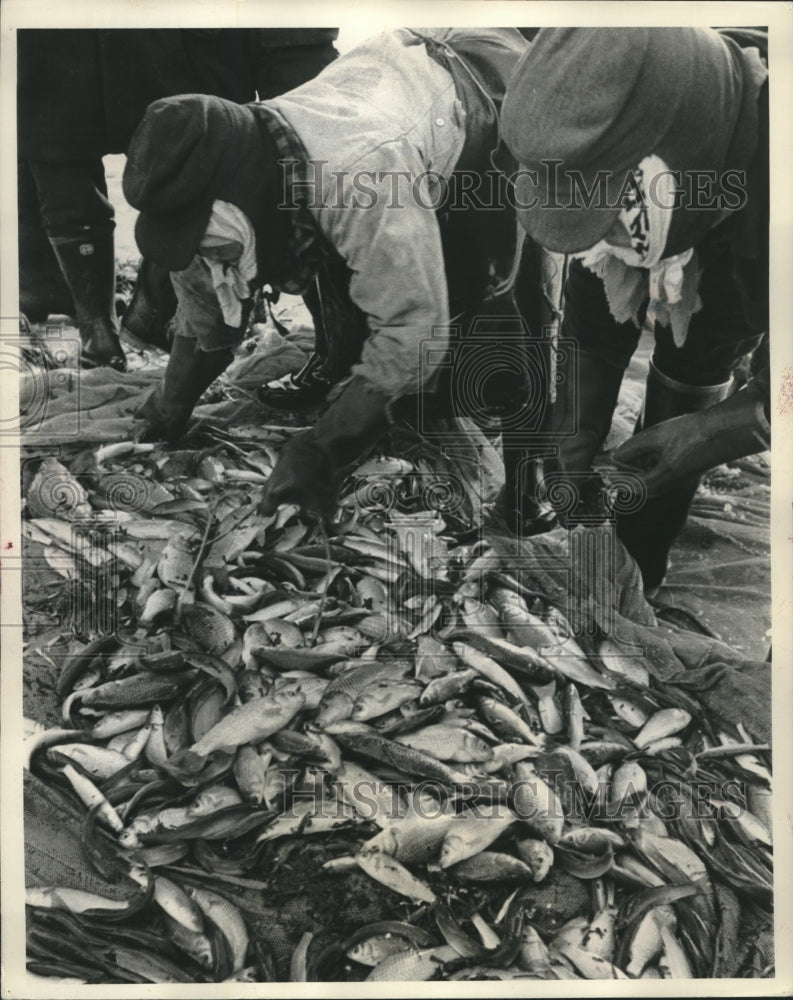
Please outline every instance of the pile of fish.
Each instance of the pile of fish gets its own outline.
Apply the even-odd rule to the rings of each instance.
[[[84,813],[82,846],[88,866],[123,890],[112,897],[55,885],[28,889],[28,968],[37,974],[115,983],[272,981],[279,977],[273,953],[228,887],[268,889],[278,848],[312,837],[326,844],[316,875],[329,880],[364,874],[386,901],[381,920],[341,935],[308,926],[293,952],[288,976],[295,981],[344,980],[686,978],[724,974],[724,891],[760,912],[771,912],[772,880],[769,748],[746,731],[708,717],[691,693],[655,682],[641,658],[626,653],[610,638],[576,639],[562,611],[501,568],[485,540],[460,540],[440,511],[417,510],[411,499],[416,466],[405,459],[369,460],[349,478],[334,523],[311,521],[290,505],[263,519],[255,508],[284,436],[257,428],[191,453],[127,442],[76,455],[69,468],[47,458],[30,484],[24,532],[68,588],[107,570],[115,629],[83,631],[58,671],[61,727],[28,726],[29,770],[77,802]],[[554,927],[536,900],[560,876],[586,887],[584,912]],[[361,504],[363,482],[396,486],[389,509]]]

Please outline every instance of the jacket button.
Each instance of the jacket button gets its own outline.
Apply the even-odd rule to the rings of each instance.
[[[437,118],[435,122],[437,126],[443,126],[445,123],[445,119],[441,117]]]

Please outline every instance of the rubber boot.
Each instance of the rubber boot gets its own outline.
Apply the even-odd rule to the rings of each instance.
[[[75,315],[74,302],[44,227],[40,212],[38,193],[33,177],[26,162],[20,161],[18,165],[18,219],[19,305],[20,311],[31,323],[45,322],[50,314]]]
[[[167,353],[171,348],[172,335],[169,335],[169,323],[176,311],[177,299],[170,278],[170,272],[160,265],[144,257],[141,261],[132,297],[123,316],[121,331],[121,336],[139,348],[157,348]]]
[[[136,413],[134,419],[141,425],[136,436],[139,441],[163,440],[173,442],[179,439],[186,431],[193,409],[203,393],[233,360],[234,355],[231,349],[206,352],[199,350],[194,339],[176,335],[173,341],[169,360],[161,380]]]
[[[311,315],[315,333],[314,350],[300,370],[264,384],[256,393],[264,406],[285,410],[304,411],[318,407],[333,387],[349,376],[352,366],[359,360],[363,343],[369,333],[365,317],[360,309],[352,303],[348,292],[350,272],[342,260],[324,260],[313,282],[302,297]]]
[[[575,363],[556,386],[556,399],[552,405],[549,423],[550,434],[557,446],[557,456],[545,461],[545,491],[562,524],[568,528],[580,523],[590,524],[611,517],[605,499],[604,484],[600,476],[592,470],[592,464],[608,435],[622,382],[623,370],[607,362],[596,354],[577,350],[572,359]]]
[[[637,512],[617,516],[617,535],[638,565],[642,575],[645,591],[652,592],[661,584],[667,572],[669,552],[675,539],[685,525],[690,507],[701,479],[697,477],[662,496],[648,498]],[[730,391],[732,380],[717,385],[693,386],[678,382],[660,372],[651,361],[649,370],[643,411],[637,423],[636,432],[669,419],[709,408],[725,399]]]
[[[543,485],[543,457],[524,447],[511,446],[508,441],[502,440],[502,453],[505,475],[505,482],[501,502],[502,514],[510,532],[518,537],[529,537],[552,529],[554,521],[554,512],[540,499]]]
[[[114,246],[112,229],[98,230],[87,229],[77,237],[50,236],[50,240],[74,299],[77,321],[82,344],[81,367],[88,368],[107,366],[122,372],[126,370],[126,359],[118,335],[115,307],[115,269]]]

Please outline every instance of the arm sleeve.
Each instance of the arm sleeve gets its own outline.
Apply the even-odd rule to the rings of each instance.
[[[329,188],[318,216],[319,223],[351,271],[349,291],[352,302],[363,311],[369,329],[359,362],[352,370],[393,400],[426,386],[448,345],[449,308],[445,267],[438,221],[431,205],[438,194],[425,186],[416,198],[413,181],[426,170],[416,154],[413,158],[398,142],[387,144],[340,177],[340,185]],[[396,171],[404,171],[406,176],[396,177]]]

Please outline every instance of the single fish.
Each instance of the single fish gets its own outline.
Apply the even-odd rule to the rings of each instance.
[[[180,592],[187,584],[193,569],[193,558],[189,543],[186,537],[180,534],[176,534],[170,537],[160,556],[157,566],[157,575],[165,586]]]
[[[447,868],[476,855],[491,845],[516,821],[516,817],[501,807],[490,816],[476,815],[472,817],[465,816],[455,817],[451,823],[442,844],[439,856],[440,868]]]
[[[482,762],[481,767],[487,773],[496,773],[504,769],[511,767],[514,763],[534,757],[541,753],[541,748],[521,743],[500,743],[492,747],[493,755],[489,761]]]
[[[52,760],[62,757],[77,763],[92,776],[101,780],[106,780],[123,768],[129,765],[130,761],[121,752],[91,744],[63,743],[49,749],[48,755]]]
[[[532,746],[541,747],[544,742],[544,737],[535,733],[529,725],[514,711],[493,697],[487,696],[478,696],[476,702],[481,716],[498,736],[508,740],[522,742]]]
[[[214,953],[211,941],[206,934],[189,930],[185,925],[166,914],[164,919],[167,932],[170,939],[176,947],[198,963],[202,968],[211,969],[214,961]]]
[[[208,919],[219,928],[229,944],[232,961],[232,972],[237,972],[244,967],[249,944],[249,936],[245,922],[238,908],[223,896],[204,888],[188,887],[187,892]]]
[[[397,681],[393,680],[380,680],[359,694],[352,709],[351,716],[355,721],[365,721],[379,717],[402,706],[418,698],[421,691],[420,685],[411,681]]]
[[[396,665],[388,661],[376,661],[358,664],[354,660],[351,668],[340,673],[326,688],[320,701],[318,710],[313,721],[318,727],[323,728],[329,724],[351,716],[358,696],[380,681],[391,681],[400,678],[410,670],[410,664],[406,661]]]
[[[153,589],[146,598],[143,609],[138,618],[139,623],[145,625],[151,625],[159,618],[174,609],[177,603],[177,595],[175,591],[169,588]],[[142,587],[137,599],[143,595],[144,591]]]
[[[94,708],[119,709],[156,703],[162,700],[169,700],[178,694],[195,678],[195,671],[190,670],[171,674],[140,673],[120,679],[109,681],[85,692],[81,700],[83,705]]]
[[[454,865],[450,870],[456,877],[466,882],[487,882],[520,880],[525,882],[533,877],[532,870],[526,863],[511,855],[501,852],[482,851],[475,856],[470,857]]]
[[[589,665],[586,657],[575,655],[562,655],[546,656],[529,647],[519,647],[507,641],[490,635],[460,630],[459,634],[465,641],[520,675],[530,684],[547,684],[555,677],[560,675],[575,683],[598,689],[611,690],[616,687],[616,682],[605,675],[600,674]]]
[[[635,761],[624,761],[614,772],[611,778],[609,797],[610,806],[620,806],[626,803],[634,803],[640,801],[646,796],[648,787],[646,771]]]
[[[584,738],[584,709],[577,688],[572,682],[568,682],[565,686],[563,698],[565,716],[568,738],[568,745],[574,750],[579,751]]]
[[[203,758],[217,749],[231,750],[246,743],[259,743],[287,725],[304,705],[305,697],[298,685],[293,685],[275,692],[265,697],[240,705],[227,714],[200,739],[191,746],[188,753]]]
[[[529,704],[529,699],[518,683],[502,666],[489,656],[470,645],[461,642],[457,642],[452,644],[455,653],[466,666],[477,671],[490,681],[505,691],[517,701],[525,704]]]
[[[695,852],[680,840],[668,836],[662,837],[651,833],[644,827],[640,826],[633,834],[633,844],[670,882],[679,882],[686,879],[692,881],[707,878],[707,870],[703,862]]]
[[[639,977],[647,966],[656,961],[663,951],[663,942],[655,910],[652,909],[645,913],[632,929],[631,939],[627,952],[628,959],[625,969],[628,975],[635,978]]]
[[[663,979],[694,979],[694,974],[687,955],[682,945],[668,925],[662,923],[659,929],[663,945],[662,955],[658,960],[658,967]]]
[[[642,707],[635,701],[622,695],[610,694],[608,698],[616,716],[632,728],[637,729],[644,725],[649,717]]]
[[[202,911],[182,887],[164,876],[160,875],[154,875],[154,900],[165,913],[188,930],[196,934],[201,934],[204,930],[204,921]],[[148,877],[143,868],[134,865],[130,868],[129,876],[144,887],[148,884]]]
[[[119,911],[128,909],[129,905],[128,901],[110,898],[86,891],[61,887],[34,887],[25,889],[25,901],[26,905],[51,909],[64,909],[72,913],[82,913],[88,910],[98,910]]]
[[[612,673],[642,687],[648,687],[650,682],[650,675],[647,668],[636,655],[626,654],[611,638],[605,638],[598,648],[597,654],[604,667]]]
[[[119,834],[124,828],[124,823],[116,810],[92,781],[75,770],[71,764],[65,764],[61,770],[63,774],[69,781],[79,798],[88,809],[97,808],[97,817],[103,821],[114,833]]]
[[[512,808],[514,813],[541,837],[553,845],[561,835],[564,822],[564,814],[560,801],[553,790],[537,773],[530,762],[520,762],[515,765],[515,781],[512,785]]]
[[[239,747],[233,767],[233,774],[242,798],[253,805],[260,805],[264,803],[265,789],[265,780],[267,765],[266,760],[252,744],[246,744]]]
[[[551,762],[555,756],[560,757],[570,764],[576,781],[592,801],[596,798],[599,790],[598,774],[584,756],[568,746],[560,745],[548,756]]]
[[[616,941],[615,927],[617,909],[613,906],[606,906],[597,911],[590,922],[583,939],[583,947],[598,957],[609,961],[613,960]]]
[[[627,975],[608,960],[601,958],[582,947],[567,943],[554,946],[565,958],[569,959],[578,971],[587,979],[629,979]]]
[[[551,956],[548,948],[533,925],[526,921],[521,930],[517,961],[520,968],[526,971],[545,976],[551,974]]]
[[[380,851],[363,848],[355,856],[357,863],[370,877],[396,892],[409,898],[415,902],[436,903],[436,896],[427,884],[413,875],[395,858]]]
[[[652,715],[634,739],[636,746],[641,748],[659,740],[676,734],[688,726],[691,721],[691,714],[682,708],[673,707],[673,708],[662,709]]]
[[[746,837],[751,841],[757,841],[771,847],[772,843],[772,837],[769,829],[754,815],[734,802],[710,797],[710,803],[721,812],[721,815],[738,825]]]
[[[360,733],[346,734],[338,733],[336,737],[339,743],[350,752],[393,767],[414,777],[421,777],[437,781],[446,785],[453,785],[459,782],[468,783],[467,776],[453,769],[441,761],[397,742],[380,736]]]
[[[411,814],[388,826],[364,844],[364,848],[381,851],[407,864],[425,863],[436,859],[453,819],[453,812],[436,812],[422,815]]]
[[[537,883],[542,882],[547,876],[553,866],[554,858],[553,849],[543,840],[523,838],[516,841],[516,847],[519,857],[528,865],[531,870],[533,881]]]
[[[168,759],[168,751],[165,743],[164,732],[164,715],[160,706],[156,705],[152,708],[149,720],[150,731],[144,750],[145,757],[153,766],[158,767]]]
[[[411,982],[426,981],[434,977],[443,964],[459,957],[459,953],[450,945],[441,945],[423,949],[412,948],[389,957],[375,967],[365,980],[373,982]]]
[[[420,696],[420,704],[429,705],[446,702],[463,694],[469,689],[475,680],[482,676],[478,671],[471,669],[465,670],[452,670],[446,675],[435,677],[427,684]]]
[[[396,741],[417,750],[428,753],[442,760],[461,763],[489,761],[494,757],[493,749],[480,738],[465,730],[439,724],[426,726],[422,729],[396,737]]]

